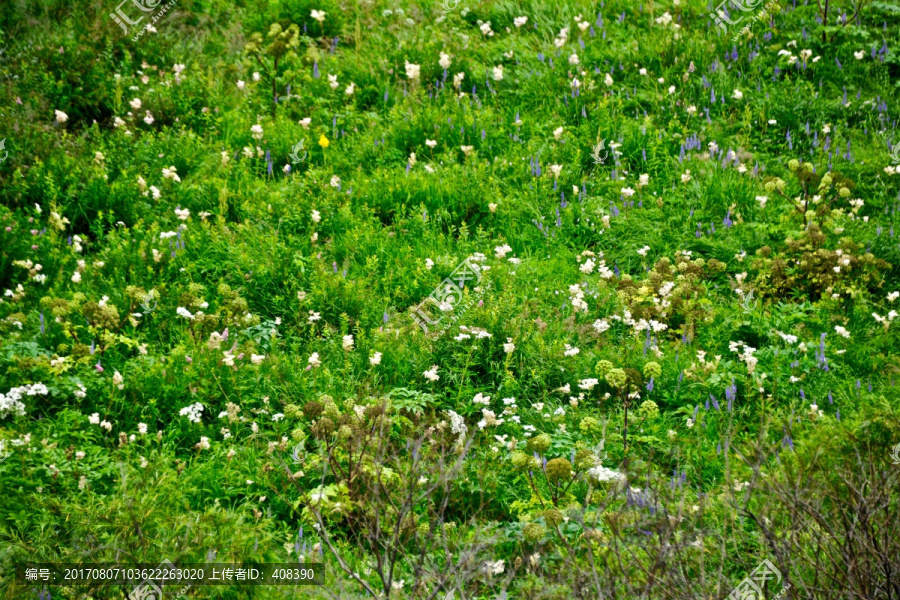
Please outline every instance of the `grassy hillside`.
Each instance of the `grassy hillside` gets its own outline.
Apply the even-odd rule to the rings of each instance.
[[[131,587],[17,583],[12,570],[19,563],[316,563],[322,586],[166,586],[164,598],[673,599],[730,597],[762,563],[775,570],[760,598],[900,599],[900,216],[899,9],[886,1],[745,2],[712,19],[715,6],[693,0],[348,2],[325,0],[72,2],[11,0],[0,9],[0,467],[0,598],[134,598]]]

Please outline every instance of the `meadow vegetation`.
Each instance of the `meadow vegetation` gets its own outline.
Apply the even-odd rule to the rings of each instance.
[[[890,1],[781,1],[732,40],[765,5],[757,1],[741,25],[716,25],[711,5],[693,0],[585,1],[179,0],[171,4],[12,0],[0,6],[0,367],[0,598],[126,598],[123,586],[42,587],[13,580],[17,562],[320,563],[325,585],[305,587],[193,586],[181,598],[652,599],[725,598],[766,559],[780,574],[764,585],[764,598],[900,599],[900,218],[899,8]],[[119,8],[138,25],[110,17]]]

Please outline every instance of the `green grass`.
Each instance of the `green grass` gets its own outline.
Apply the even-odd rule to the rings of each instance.
[[[792,584],[787,597],[896,598],[898,467],[890,457],[900,440],[898,307],[900,286],[900,184],[897,130],[900,13],[888,2],[866,2],[856,22],[849,1],[831,7],[824,44],[816,5],[785,3],[737,43],[717,31],[703,2],[484,2],[443,10],[439,3],[226,2],[179,0],[135,42],[110,17],[114,4],[79,6],[48,0],[0,7],[3,160],[0,164],[0,372],[0,598],[40,597],[6,570],[18,563],[296,562],[299,556],[323,563],[323,588],[193,586],[191,598],[398,597],[476,598],[725,597],[765,558]],[[466,258],[483,268],[456,308],[426,334],[411,315]],[[124,598],[124,587],[52,588],[53,598]],[[587,473],[599,464],[623,475],[620,486]],[[180,412],[196,402],[204,407],[197,423]],[[602,139],[609,157],[598,165],[590,154]],[[303,139],[305,158],[291,165],[291,149]],[[33,395],[8,390],[32,384],[47,386]]]

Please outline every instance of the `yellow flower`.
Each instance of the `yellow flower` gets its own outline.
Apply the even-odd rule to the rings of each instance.
[[[329,141],[325,136],[326,135],[322,134],[318,142],[318,143],[322,148],[326,148],[328,147],[330,142]]]

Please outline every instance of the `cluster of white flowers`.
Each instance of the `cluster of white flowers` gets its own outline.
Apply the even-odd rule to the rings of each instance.
[[[467,340],[472,338],[472,335],[475,335],[476,339],[479,339],[487,337],[492,337],[492,335],[482,329],[474,328],[471,330],[465,326],[460,326],[460,328],[463,332],[454,337],[454,340],[459,341]],[[464,333],[467,331],[471,331],[473,333]],[[442,310],[444,310],[443,305],[442,306]]]
[[[3,418],[11,414],[19,416],[24,416],[25,412],[25,405],[19,400],[24,396],[46,395],[50,392],[45,385],[41,383],[34,384],[11,388],[6,394],[0,394],[0,418]]]
[[[569,29],[568,27],[561,29],[557,37],[554,42],[557,48],[561,48],[567,42]]]
[[[872,314],[873,318],[878,322],[883,325],[884,329],[888,329],[892,321],[898,316],[898,312],[896,310],[892,310],[885,316],[881,316],[874,312]]]
[[[662,15],[655,19],[656,23],[664,27],[670,24],[673,20],[671,14],[667,11]]]
[[[477,393],[473,399],[473,403],[478,404],[489,405],[491,397],[489,396],[485,396],[481,393]]]
[[[820,409],[816,403],[811,403],[809,409],[809,415],[811,419],[815,421],[819,418],[824,417],[825,415],[824,411]]]
[[[776,331],[777,335],[787,343],[791,345],[795,344],[798,340],[797,336],[783,333],[784,332]]]
[[[254,154],[253,148],[245,146],[242,151],[242,155],[247,158],[253,158]],[[262,158],[265,154],[263,150],[258,145],[256,148],[255,154],[257,158]]]
[[[599,319],[594,322],[592,326],[598,333],[602,333],[610,329],[610,325],[608,321],[604,319]]]
[[[504,409],[501,416],[507,416],[513,421],[520,424],[520,417],[515,414],[518,408],[516,404],[515,398],[511,397],[507,398],[503,398],[502,401],[504,405]]]
[[[112,425],[109,421],[105,420],[100,421],[99,413],[94,413],[88,417],[88,419],[90,424],[98,425],[102,428],[108,430],[106,431],[111,431]]]
[[[461,438],[465,436],[468,430],[463,417],[452,410],[447,411],[451,421],[451,432]]]
[[[624,484],[627,478],[624,474],[615,470],[607,468],[601,465],[598,465],[588,470],[587,474],[590,479],[597,483],[612,482],[620,484]]]
[[[342,337],[342,346],[343,350],[349,352],[353,350],[355,342],[353,335],[346,335]]]
[[[586,378],[588,379],[583,379],[579,381],[578,387],[583,390],[589,391],[599,383],[599,380],[596,378]]]
[[[569,287],[570,298],[572,305],[576,312],[588,312],[589,308],[584,298],[586,294],[580,285],[575,284],[570,286]]]
[[[593,271],[596,265],[595,261],[591,258],[590,258],[580,265],[579,270],[585,274],[591,274]]]
[[[181,409],[179,414],[182,416],[186,416],[191,422],[198,423],[200,422],[202,414],[204,407],[201,403],[197,402]]]
[[[587,275],[591,274],[595,272],[603,279],[611,279],[616,274],[607,266],[602,253],[596,254],[591,251],[584,251],[576,258],[579,262],[583,259],[587,258],[579,267],[579,271]],[[604,227],[609,228],[609,216],[604,214],[603,219]]]
[[[749,374],[754,372],[758,359],[752,355],[755,353],[756,349],[749,346],[742,342],[736,341],[729,342],[729,350],[738,354],[738,358],[745,362]]]
[[[227,337],[227,329],[224,334],[224,335],[217,332],[212,332],[208,341],[207,344],[208,349],[213,350],[219,350],[223,342]]]
[[[505,569],[505,560],[499,560],[497,561],[486,561],[483,566],[483,570],[485,574],[489,576],[494,575],[498,575],[503,573]]]
[[[176,182],[181,182],[181,180],[177,173],[177,170],[175,166],[170,166],[170,167],[162,169],[163,178],[171,179]]]
[[[649,329],[654,333],[658,333],[664,331],[669,327],[666,324],[652,319],[648,321],[644,319],[641,319],[633,323],[633,328],[636,334]]]
[[[482,411],[483,419],[478,422],[479,429],[483,429],[488,426],[497,426],[503,423],[505,421],[502,419],[497,419],[495,412],[485,408]]]
[[[439,381],[440,377],[437,373],[438,369],[437,365],[433,365],[431,368],[423,373],[424,377],[428,380],[432,382]]]
[[[222,362],[225,366],[234,367],[234,361],[243,358],[243,352],[239,355],[235,356],[234,351],[235,347],[232,348],[223,352]]]
[[[406,62],[405,65],[405,70],[407,77],[411,80],[417,80],[420,76],[420,65],[412,63]]]

